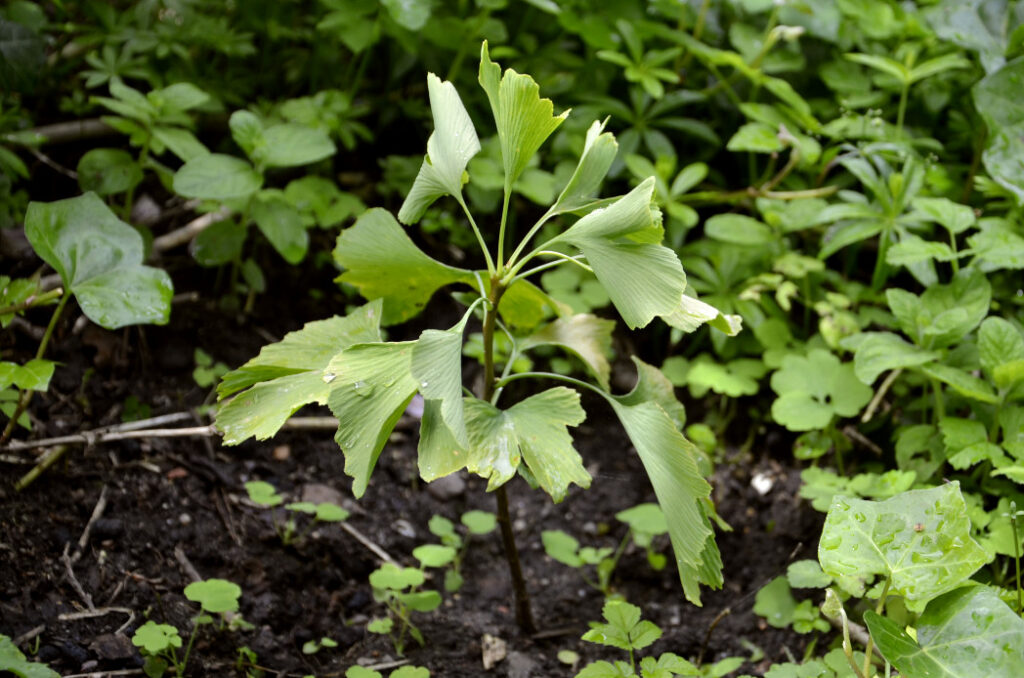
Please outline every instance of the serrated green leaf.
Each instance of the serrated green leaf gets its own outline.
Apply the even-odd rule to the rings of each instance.
[[[478,153],[481,147],[474,126],[453,84],[447,81],[443,82],[431,72],[428,76],[428,89],[435,130],[428,139],[427,152],[415,181],[398,214],[398,218],[402,223],[411,224],[419,220],[429,205],[444,194],[460,197],[466,167],[470,159]]]
[[[940,355],[936,352],[923,350],[904,340],[895,334],[884,332],[869,332],[856,349],[854,363],[854,370],[858,379],[865,384],[872,384],[882,372],[894,369],[919,366],[939,359]]]
[[[979,401],[993,404],[999,402],[999,399],[990,385],[985,381],[974,376],[967,372],[951,366],[938,363],[925,365],[920,368],[921,372],[948,385],[963,396]]]
[[[508,69],[502,74],[500,66],[490,60],[487,42],[483,41],[478,81],[486,92],[493,113],[501,146],[505,175],[505,193],[510,193],[513,185],[543,143],[568,115],[568,109],[558,116],[553,115],[552,100],[540,98],[538,85],[531,77]]]
[[[908,635],[897,623],[872,611],[865,612],[865,620],[871,635],[883,656],[904,675],[940,678],[959,678],[963,676],[985,676],[989,678],[1015,678],[1024,662],[1024,622],[988,587],[973,585],[951,591],[930,602],[916,625],[916,640]]]
[[[842,497],[833,498],[819,544],[818,555],[823,571],[833,577],[852,594],[860,596],[874,574],[891,580],[890,592],[905,597],[910,608],[920,610],[930,600],[959,586],[990,558],[970,535],[970,519],[957,481],[933,489],[908,491],[884,501],[874,502]]]
[[[211,153],[190,159],[174,174],[173,187],[175,192],[185,197],[209,200],[224,200],[245,198],[255,193],[263,185],[263,177],[247,161],[228,155]]]
[[[577,355],[591,371],[602,387],[607,389],[610,367],[607,356],[611,350],[611,336],[615,325],[614,321],[603,319],[590,314],[576,314],[568,317],[561,317],[540,327],[531,334],[519,341],[519,350],[526,351],[541,345],[557,345]]]
[[[148,323],[167,324],[174,285],[165,271],[144,265],[144,247],[142,238],[136,230],[118,219],[96,194],[90,192],[78,197],[47,203],[29,203],[25,218],[25,234],[37,254],[59,274],[65,289],[75,295],[83,312],[94,322],[107,329],[116,329],[127,325]]]
[[[556,239],[573,245],[581,250],[627,325],[633,329],[647,325],[656,315],[670,315],[679,308],[686,282],[681,264],[673,251],[658,244],[662,236],[659,217],[651,206],[655,181],[650,177],[627,194],[606,207],[594,210],[579,220]]]
[[[436,291],[443,286],[457,282],[474,285],[476,276],[470,271],[447,266],[427,256],[416,246],[389,212],[380,208],[372,208],[359,217],[354,225],[339,234],[333,258],[344,270],[338,281],[354,285],[366,299],[382,298],[384,303],[382,324],[389,325],[404,321],[419,313]]]
[[[411,359],[415,342],[356,344],[345,349],[331,360],[324,372],[324,376],[334,375],[327,404],[340,423],[335,438],[345,456],[345,472],[353,478],[353,494],[358,498],[364,493],[377,460],[395,425],[419,386],[411,374]]]
[[[569,485],[574,483],[584,488],[590,487],[591,477],[583,466],[581,457],[574,448],[567,427],[576,426],[583,422],[586,415],[579,403],[580,397],[576,391],[563,387],[556,387],[534,395],[517,403],[504,412],[514,425],[522,455],[535,480],[557,503],[565,498]]]

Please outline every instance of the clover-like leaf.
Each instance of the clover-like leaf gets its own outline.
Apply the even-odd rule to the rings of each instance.
[[[155,655],[165,651],[182,647],[182,639],[177,628],[168,624],[159,624],[149,619],[145,624],[139,627],[132,636],[132,644],[140,648],[150,655]]]
[[[417,390],[417,382],[411,375],[411,359],[415,342],[367,343],[350,346],[333,358],[325,369],[324,378],[330,378],[331,388],[327,404],[340,423],[335,438],[345,456],[345,472],[353,477],[353,494],[358,498],[365,492],[370,476],[382,450],[399,418]]]
[[[212,613],[236,612],[239,608],[239,599],[241,595],[241,589],[238,585],[226,580],[214,578],[192,583],[185,587],[184,594],[187,599],[199,603],[204,611]]]
[[[252,436],[262,440],[273,436],[296,410],[309,403],[326,404],[334,376],[325,376],[323,370],[340,351],[354,344],[380,341],[381,300],[375,300],[346,315],[308,323],[302,329],[289,333],[279,342],[264,346],[258,355],[237,369],[225,375],[217,388],[221,399],[247,389],[219,408],[215,423],[224,434],[225,444],[237,444]]]
[[[582,640],[615,647],[626,651],[644,649],[662,636],[662,630],[649,621],[641,620],[641,611],[639,607],[620,600],[609,600],[603,605],[602,614],[607,623],[590,622],[591,629],[582,636]]]
[[[170,277],[165,271],[144,265],[144,246],[142,238],[137,231],[117,218],[101,199],[91,192],[78,197],[47,203],[30,203],[25,216],[25,234],[38,255],[60,275],[65,290],[75,295],[83,312],[94,322],[107,329],[116,329],[127,325],[147,323],[164,324],[168,321],[173,287]]]
[[[542,144],[567,116],[568,110],[557,116],[553,116],[553,105],[550,99],[540,99],[538,85],[531,77],[508,69],[502,74],[500,66],[490,60],[487,42],[482,44],[479,81],[486,93],[494,116],[501,148],[505,174],[505,190],[507,194]]]
[[[826,350],[814,348],[806,357],[793,354],[787,355],[782,362],[782,368],[772,375],[771,386],[778,396],[772,407],[773,418],[788,429],[796,431],[808,431],[826,427],[834,416],[850,417],[856,415],[872,396],[872,390],[857,379],[852,364],[842,364],[838,358]]]
[[[371,586],[376,589],[385,590],[401,591],[421,586],[425,581],[425,575],[420,569],[409,567],[402,567],[386,561],[382,566],[370,574],[369,579]]]
[[[451,195],[461,199],[461,191],[468,162],[481,148],[474,126],[453,84],[447,81],[443,82],[431,72],[428,76],[428,90],[435,129],[427,141],[427,152],[415,181],[398,214],[399,222],[411,224],[419,220],[429,205],[442,195]]]
[[[905,598],[912,609],[920,610],[930,600],[959,586],[990,558],[971,536],[966,506],[957,481],[933,489],[908,491],[884,501],[874,502],[843,497],[833,498],[819,544],[818,555],[823,571],[854,595],[863,595],[864,588],[876,574],[885,577],[891,582],[890,591]]]
[[[457,282],[474,285],[476,279],[473,272],[444,265],[423,253],[412,241],[391,214],[384,209],[374,208],[364,213],[352,226],[339,235],[333,258],[345,270],[338,280],[355,286],[366,299],[382,298],[384,306],[382,324],[387,325],[404,321],[419,313],[436,291],[443,286]]]
[[[905,676],[927,676],[931,678],[959,678],[963,676],[984,676],[988,678],[1013,678],[1019,675],[1024,661],[1024,621],[1011,610],[994,591],[985,586],[971,585],[948,592],[930,602],[916,624],[916,639],[908,635],[899,624],[870,610],[865,613],[865,622],[882,656]]]

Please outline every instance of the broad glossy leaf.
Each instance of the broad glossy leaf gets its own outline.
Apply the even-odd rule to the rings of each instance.
[[[871,385],[881,373],[889,370],[917,366],[940,359],[940,354],[934,351],[926,351],[911,344],[895,334],[886,332],[869,332],[856,349],[854,364],[855,373],[858,379],[865,384]]]
[[[840,497],[833,498],[819,544],[818,556],[822,569],[852,594],[861,596],[866,585],[877,575],[891,579],[891,593],[905,597],[910,608],[920,610],[930,600],[959,586],[990,558],[983,548],[974,541],[965,503],[957,481],[931,489],[908,491],[887,500],[876,502]]]
[[[192,158],[183,165],[174,176],[173,185],[175,192],[185,197],[213,200],[226,200],[246,197],[252,195],[262,186],[263,178],[249,163],[242,159],[226,155],[212,153]]]
[[[981,364],[984,369],[992,378],[1001,366],[1008,365],[1024,360],[1024,338],[1012,323],[1003,318],[993,316],[985,319],[980,326],[978,334],[978,347]],[[998,388],[1007,388],[1010,384],[997,382]]]
[[[998,397],[989,383],[957,368],[939,363],[925,365],[920,368],[923,373],[948,385],[963,396],[983,402],[994,404],[1000,402]]]
[[[540,99],[538,85],[531,77],[508,69],[502,74],[500,66],[490,60],[486,41],[482,44],[479,80],[488,97],[494,117],[501,146],[505,175],[505,190],[507,194],[541,145],[569,114],[568,110],[557,116],[553,116],[553,105],[550,99]]]
[[[707,237],[723,242],[739,245],[758,246],[763,246],[776,241],[775,236],[770,227],[760,221],[744,215],[736,214],[718,214],[708,219],[704,226]]]
[[[272,194],[266,197],[261,193],[251,204],[251,215],[257,226],[278,253],[290,264],[298,264],[305,257],[309,244],[309,237],[301,215],[298,210],[282,198]]]
[[[259,167],[293,167],[313,163],[333,156],[337,148],[325,131],[308,127],[294,123],[284,123],[271,126],[263,130],[260,142],[250,155]]]
[[[1002,0],[943,0],[923,12],[938,36],[957,45],[977,52],[986,73],[995,72],[1005,64],[1005,55],[1013,28],[1024,16],[1019,4]]]
[[[531,334],[519,341],[519,348],[524,351],[542,345],[557,345],[577,355],[591,371],[603,388],[607,389],[610,367],[607,357],[611,350],[611,336],[615,325],[614,321],[603,319],[590,314],[576,314],[568,317],[561,317],[542,326]]]
[[[988,144],[982,156],[985,168],[993,179],[1016,195],[1019,202],[1024,202],[1024,165],[1019,161],[1024,155],[1024,109],[1021,105],[1017,94],[1024,86],[1024,57],[1018,57],[998,70],[988,75],[974,86],[973,92],[975,105],[989,129]]]
[[[742,318],[738,315],[724,314],[716,308],[694,297],[684,294],[678,307],[669,314],[661,316],[667,324],[686,333],[693,332],[705,323],[729,336],[734,336],[742,330]]]
[[[466,447],[469,441],[467,436],[463,406],[462,352],[463,332],[472,312],[468,310],[459,323],[447,330],[428,329],[422,332],[413,350],[411,368],[413,378],[418,382],[419,392],[427,402],[435,400],[440,402],[440,413],[443,421],[461,447]]]
[[[627,325],[633,329],[647,325],[656,315],[670,315],[679,307],[685,287],[685,275],[677,256],[672,250],[658,244],[661,240],[660,214],[651,207],[655,182],[650,178],[607,207],[594,210],[579,220],[556,239],[574,245],[582,251]]]
[[[354,225],[339,235],[334,253],[334,260],[345,269],[338,281],[354,285],[366,299],[382,298],[384,302],[383,325],[401,322],[419,313],[436,290],[446,285],[457,282],[474,285],[476,276],[470,271],[447,266],[427,256],[416,246],[389,212],[380,208],[372,208],[362,215]]]
[[[135,187],[142,181],[143,175],[142,169],[127,151],[119,149],[96,148],[86,152],[79,161],[77,168],[79,184],[83,191],[93,191],[102,196],[125,192]]]
[[[609,132],[603,132],[605,122],[594,121],[587,132],[583,152],[572,176],[550,211],[553,214],[569,212],[582,208],[593,201],[603,180],[616,156],[618,145],[613,135]]]
[[[419,31],[431,17],[431,9],[432,3],[428,0],[382,0],[381,4],[385,7],[396,23],[411,31]]]
[[[168,321],[173,287],[171,279],[165,271],[144,265],[144,247],[142,238],[136,230],[118,219],[96,194],[90,192],[78,197],[49,203],[30,203],[25,218],[25,233],[37,254],[59,274],[66,290],[74,294],[83,312],[94,322],[107,329],[115,329],[127,325],[147,323],[164,324]]]
[[[1024,665],[1024,622],[988,587],[973,584],[951,591],[930,602],[916,625],[916,640],[907,634],[899,624],[870,610],[865,613],[865,620],[871,635],[883,656],[904,675],[911,677],[946,678],[961,678],[967,676],[983,676],[987,678],[1016,678]]]
[[[250,389],[220,407],[215,422],[225,436],[225,444],[237,444],[250,437],[266,439],[274,435],[284,423],[299,407],[314,402],[325,405],[334,379],[326,380],[323,371],[336,354],[354,344],[380,341],[381,301],[369,303],[347,315],[308,323],[300,330],[289,333],[279,342],[264,346],[258,355],[239,368],[225,375],[218,387],[218,395],[222,399],[245,389]]]
[[[429,205],[443,195],[460,196],[467,164],[479,151],[481,146],[471,119],[465,109],[453,84],[447,81],[443,82],[431,72],[428,76],[428,89],[435,130],[428,139],[427,152],[415,181],[398,214],[398,218],[402,223],[411,224],[419,220]]]
[[[364,493],[377,460],[395,425],[416,391],[418,384],[411,374],[411,360],[415,342],[357,344],[345,349],[331,360],[324,372],[324,379],[331,378],[328,405],[340,422],[335,438],[345,456],[345,472],[353,477],[353,494],[358,498]]]
[[[640,369],[637,387],[625,396],[607,396],[639,455],[654,488],[656,497],[668,521],[669,532],[684,592],[689,601],[700,605],[699,583],[717,587],[722,585],[721,560],[712,529],[701,502],[710,496],[710,486],[700,474],[697,466],[698,450],[682,435],[672,416],[650,395],[662,389],[652,384],[653,373],[649,370]],[[642,363],[634,358],[639,367]]]

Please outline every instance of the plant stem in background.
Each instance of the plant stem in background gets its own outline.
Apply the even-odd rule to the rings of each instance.
[[[533,618],[530,599],[522,569],[513,531],[506,486],[502,485],[495,492],[497,507],[497,517],[501,532],[504,550],[511,577],[515,601],[515,614],[517,624],[523,632],[530,634],[535,632],[536,628]],[[497,317],[497,309],[505,289],[497,275],[491,278],[482,331],[484,351],[484,381],[481,399],[489,403],[494,393],[495,385],[494,352],[494,334]]]
[[[1024,610],[1024,604],[1022,604],[1021,573],[1021,568],[1020,563],[1021,555],[1020,551],[1021,543],[1017,527],[1017,520],[1018,514],[1015,501],[1011,501],[1010,508],[1010,520],[1013,533],[1016,576],[1017,602],[1017,615],[1021,617]]]
[[[874,642],[873,638],[869,636],[868,641],[866,646],[864,663],[862,675],[866,677],[871,675],[870,670],[871,668],[872,654],[874,650]],[[888,578],[884,588],[874,611],[880,615],[883,613],[886,600],[891,585],[892,579]]]
[[[5,444],[12,434],[18,420],[28,406],[33,392],[30,390],[20,391],[18,402],[15,410],[12,414],[6,427],[0,437],[0,445]],[[66,293],[60,300],[52,316],[37,350],[35,359],[42,359],[59,318],[70,296]]]

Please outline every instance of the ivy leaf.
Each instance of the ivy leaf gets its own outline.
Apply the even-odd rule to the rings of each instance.
[[[872,575],[880,575],[891,580],[891,592],[904,597],[912,610],[921,610],[928,601],[955,588],[990,559],[985,551],[971,536],[970,521],[957,481],[933,489],[908,491],[887,500],[876,502],[840,497],[833,498],[819,544],[818,555],[823,571],[834,578],[851,594],[861,596]]]
[[[219,398],[223,399],[245,389],[250,389],[221,406],[216,415],[216,424],[224,434],[225,444],[235,445],[251,437],[263,440],[273,436],[296,410],[308,403],[326,404],[332,385],[325,377],[323,371],[335,355],[352,344],[381,342],[380,329],[381,301],[375,300],[346,315],[308,323],[300,330],[289,333],[279,342],[264,346],[256,357],[223,377],[217,388]]]
[[[699,583],[721,588],[723,581],[721,571],[722,564],[711,526],[702,503],[709,498],[711,487],[699,472],[697,465],[699,452],[680,432],[675,420],[655,396],[664,389],[654,376],[655,369],[634,358],[639,376],[637,386],[628,394],[621,396],[606,395],[638,453],[654,488],[656,497],[669,523],[669,532],[684,593],[689,601],[700,606]],[[672,385],[662,376],[665,384]]]
[[[411,361],[415,342],[396,342],[392,343],[363,343],[350,346],[333,358],[324,371],[324,380],[330,378],[331,389],[327,403],[333,413],[339,420],[339,427],[335,437],[345,456],[345,472],[353,478],[353,494],[358,498],[365,492],[370,476],[383,448],[401,415],[416,392],[418,384],[411,374]]]
[[[476,278],[471,271],[447,266],[427,256],[416,246],[389,212],[380,208],[372,208],[359,217],[354,225],[339,235],[334,253],[334,260],[346,270],[337,280],[356,286],[366,299],[382,298],[384,302],[382,324],[389,325],[404,321],[419,313],[437,289],[451,283],[460,282],[472,285]]]
[[[231,199],[246,198],[259,190],[263,183],[263,176],[243,159],[223,154],[210,153],[206,155],[200,155],[189,160],[174,174],[173,185],[174,191],[184,197],[223,201]]]
[[[470,159],[478,153],[481,147],[474,126],[453,84],[447,81],[443,82],[431,72],[428,76],[428,89],[435,130],[428,139],[427,152],[415,181],[398,214],[398,220],[405,224],[411,224],[417,222],[430,204],[443,195],[451,195],[460,198],[466,167]]]
[[[778,423],[793,431],[809,431],[826,427],[834,416],[849,417],[856,415],[871,398],[872,390],[857,379],[852,365],[841,363],[838,358],[826,350],[814,349],[805,356],[790,354],[783,359],[781,368],[771,376],[771,387],[779,396],[772,406],[772,415]]]
[[[907,634],[899,624],[870,610],[865,613],[865,620],[871,635],[883,656],[904,675],[949,678],[972,675],[994,678],[1012,678],[1019,675],[1024,659],[1024,622],[990,588],[979,585],[970,585],[948,592],[929,603],[916,625],[916,640]]]
[[[618,145],[613,135],[609,132],[603,132],[605,122],[594,121],[587,132],[583,151],[573,175],[550,210],[550,215],[574,211],[584,207],[592,202],[617,153]]]
[[[12,385],[24,390],[46,391],[48,387],[56,366],[55,362],[43,359],[33,359],[21,365],[11,362],[0,362],[0,391]]]
[[[610,372],[610,367],[607,357],[611,350],[611,336],[615,325],[614,321],[603,319],[591,314],[576,314],[568,317],[562,317],[544,325],[520,341],[520,349],[524,351],[543,345],[557,345],[577,355],[592,372],[602,387],[607,389]]]
[[[25,216],[25,234],[37,254],[60,275],[65,291],[74,294],[83,312],[94,322],[107,329],[116,329],[127,325],[147,323],[167,324],[174,285],[166,271],[144,265],[144,246],[142,238],[136,230],[118,219],[96,194],[90,192],[77,197],[49,203],[30,203]]]
[[[531,77],[508,69],[502,74],[500,66],[490,60],[487,42],[482,44],[479,81],[487,95],[494,117],[501,147],[505,173],[505,193],[510,195],[512,186],[522,173],[541,145],[569,114],[568,109],[558,116],[553,116],[553,105],[550,99],[540,99],[538,85]]]
[[[651,205],[655,182],[653,176],[607,207],[596,209],[580,219],[555,240],[572,244],[581,250],[627,325],[633,329],[647,325],[657,315],[669,316],[679,308],[686,282],[682,266],[673,251],[659,244],[662,234],[660,215]]]

